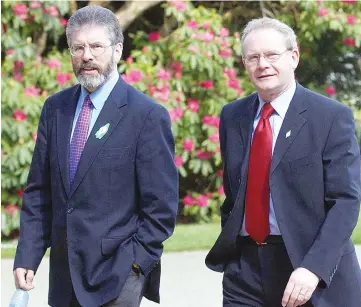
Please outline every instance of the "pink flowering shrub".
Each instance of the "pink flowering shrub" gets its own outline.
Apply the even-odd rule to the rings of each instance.
[[[125,81],[152,97],[168,109],[176,142],[175,162],[180,173],[180,217],[183,222],[202,221],[213,221],[219,219],[219,208],[224,198],[218,128],[220,111],[225,104],[255,91],[245,74],[240,57],[241,50],[239,24],[233,30],[223,17],[214,10],[202,7],[194,8],[191,1],[169,1],[164,4],[166,18],[175,26],[169,33],[153,28],[150,33],[138,32],[131,35],[134,47],[129,56],[122,61],[119,69]],[[2,234],[9,237],[16,235],[19,225],[19,208],[37,135],[36,129],[41,108],[47,97],[77,82],[73,75],[68,51],[50,53],[44,58],[36,56],[36,41],[44,32],[55,41],[65,30],[70,2],[65,1],[57,2],[31,1],[27,2],[5,1],[2,5],[2,163]],[[295,75],[300,83],[351,106],[361,108],[360,66],[361,22],[361,1],[346,0],[342,1],[290,1],[281,3],[278,18],[291,25],[298,35],[301,54],[301,61]]]
[[[166,15],[178,19],[178,28],[164,38],[156,31],[147,34],[139,32],[134,35],[134,41],[136,48],[132,51],[131,56],[122,63],[120,69],[126,81],[154,98],[168,109],[176,142],[176,154],[175,161],[180,174],[180,194],[182,211],[181,215],[186,217],[187,221],[211,221],[218,217],[219,207],[224,197],[221,178],[216,175],[217,171],[222,170],[218,134],[220,112],[223,105],[242,96],[247,92],[251,92],[252,88],[244,77],[240,77],[234,68],[236,57],[240,57],[240,39],[238,34],[231,34],[229,29],[223,23],[222,16],[211,10],[200,7],[195,9],[191,2],[171,1],[165,7]]]

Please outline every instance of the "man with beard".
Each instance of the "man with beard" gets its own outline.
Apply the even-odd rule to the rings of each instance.
[[[348,107],[303,87],[295,81],[295,73],[299,60],[299,51],[295,33],[289,26],[275,19],[261,18],[250,21],[243,32],[242,40],[243,62],[250,79],[258,92],[228,104],[223,108],[220,123],[221,152],[224,165],[224,182],[226,198],[221,208],[222,220],[222,232],[206,259],[207,267],[223,273],[223,307],[294,307],[298,306],[317,307],[361,307],[361,272],[353,244],[350,238],[358,219],[360,207],[360,157],[352,111]]]
[[[117,72],[117,66],[122,54],[123,35],[116,17],[110,10],[96,6],[88,6],[75,12],[69,20],[66,32],[74,72],[80,83],[48,98],[44,105],[40,119],[37,139],[27,185],[23,197],[20,236],[14,264],[15,287],[27,290],[33,289],[33,278],[47,248],[51,246],[50,265],[49,305],[57,307],[72,306],[83,306],[88,307],[109,306],[138,307],[143,296],[159,303],[160,261],[162,250],[162,242],[172,234],[175,224],[178,200],[178,176],[174,161],[174,140],[172,135],[170,118],[166,109],[123,81]]]

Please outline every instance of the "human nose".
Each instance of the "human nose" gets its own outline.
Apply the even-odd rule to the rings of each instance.
[[[258,67],[260,68],[264,68],[269,66],[269,63],[262,54],[261,56],[260,54],[258,62]]]
[[[90,47],[88,46],[84,46],[84,53],[82,57],[84,61],[89,61],[89,60],[94,58],[94,57],[91,52],[90,49]]]

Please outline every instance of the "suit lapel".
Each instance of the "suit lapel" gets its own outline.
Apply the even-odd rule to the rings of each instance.
[[[247,148],[250,146],[251,142],[250,142],[252,134],[253,128],[254,118],[255,118],[258,106],[259,103],[257,93],[256,95],[250,99],[248,105],[242,111],[241,109],[241,113],[239,117],[237,115],[237,120],[239,121],[241,134],[241,138],[243,146]]]
[[[273,154],[270,173],[271,174],[275,171],[282,158],[289,147],[295,139],[298,133],[306,121],[305,116],[300,115],[306,111],[305,100],[304,101],[305,89],[297,83],[296,91],[293,98],[287,111],[279,133],[276,142]]]
[[[83,179],[101,148],[108,139],[123,116],[125,111],[124,107],[127,103],[126,97],[127,89],[127,85],[119,76],[119,79],[104,105],[90,133],[82,153],[69,197],[71,197]],[[95,135],[99,129],[109,123],[109,127],[106,133],[102,138],[98,139]]]
[[[69,99],[63,101],[64,105],[57,114],[57,145],[59,166],[62,179],[66,193],[69,197],[70,190],[69,177],[69,145],[72,126],[76,108],[80,93],[80,85],[74,87],[73,92],[70,94]]]

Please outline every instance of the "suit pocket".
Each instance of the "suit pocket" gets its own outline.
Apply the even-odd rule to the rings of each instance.
[[[322,159],[320,153],[315,153],[310,155],[299,158],[289,161],[290,169],[293,171],[299,171],[310,167],[316,163],[317,162],[322,162]]]
[[[125,242],[131,240],[133,236],[127,235],[125,236],[113,237],[101,238],[101,251],[103,255],[110,255],[116,252],[120,245],[125,244]]]

